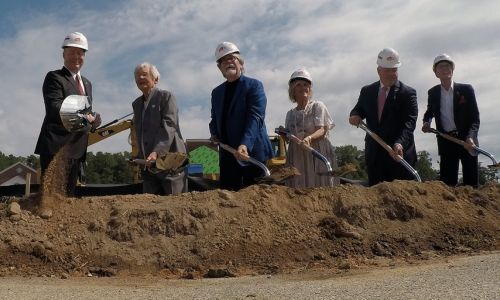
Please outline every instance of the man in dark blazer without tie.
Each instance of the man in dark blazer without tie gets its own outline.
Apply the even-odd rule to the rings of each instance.
[[[434,59],[433,68],[436,77],[440,79],[441,84],[435,86],[428,91],[428,103],[427,110],[424,115],[422,131],[426,132],[430,132],[430,125],[433,118],[435,119],[436,129],[441,132],[446,133],[467,143],[467,149],[462,146],[447,140],[439,136],[437,138],[438,148],[438,152],[440,156],[440,179],[448,185],[453,186],[457,185],[458,181],[459,160],[462,164],[463,184],[478,187],[478,154],[473,150],[473,146],[478,146],[478,132],[480,124],[479,112],[473,87],[468,84],[455,83],[452,79],[455,66],[454,62],[448,54],[441,54]]]
[[[246,156],[250,156],[263,163],[272,157],[272,149],[265,123],[265,115],[267,100],[262,83],[258,80],[243,75],[244,67],[244,60],[235,44],[228,42],[223,42],[218,45],[215,52],[215,58],[220,71],[226,80],[212,91],[211,100],[211,118],[209,126],[212,141],[226,144],[238,150],[234,155],[224,150],[220,149],[220,187],[224,189],[237,190],[255,183],[255,179],[263,175],[258,167],[242,163]]]

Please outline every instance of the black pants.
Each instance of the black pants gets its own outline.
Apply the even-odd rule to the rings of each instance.
[[[259,167],[250,164],[243,166],[236,160],[232,154],[221,152],[219,165],[220,167],[220,188],[230,190],[236,191],[256,183],[256,179],[260,177],[264,176],[263,171]]]
[[[78,179],[79,171],[81,160],[79,159],[70,159],[66,166],[67,172],[66,194],[71,197],[75,196],[76,187]],[[45,154],[40,154],[40,163],[42,175],[42,186],[43,184],[43,178],[50,163],[53,159],[55,155]],[[54,176],[58,176],[56,173]]]
[[[462,165],[463,181],[464,185],[469,185],[475,187],[479,186],[478,175],[479,172],[478,167],[478,157],[472,155],[462,146],[446,140],[442,140],[440,146],[441,146],[440,153],[440,180],[450,186],[456,186],[458,182],[459,161]]]
[[[183,193],[188,191],[187,170],[182,170],[178,173],[172,174],[165,172],[160,172],[155,174],[151,173],[147,170],[142,171],[143,187],[142,191],[145,193],[160,195],[173,195]]]
[[[385,181],[389,182],[396,179],[403,180],[414,180],[413,174],[409,171],[400,163],[395,161],[385,150],[381,149],[378,152],[377,157],[371,165],[367,166],[368,180],[369,186],[372,186],[378,183]]]

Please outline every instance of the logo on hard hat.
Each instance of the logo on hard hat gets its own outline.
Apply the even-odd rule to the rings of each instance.
[[[218,51],[220,52],[224,50],[224,48],[225,47],[221,46]]]
[[[395,58],[391,56],[388,56],[387,59],[389,61],[393,61]]]

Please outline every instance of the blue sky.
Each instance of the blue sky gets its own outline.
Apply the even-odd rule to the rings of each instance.
[[[362,86],[376,81],[376,55],[383,47],[393,47],[399,51],[402,63],[399,73],[400,80],[416,89],[419,103],[419,116],[415,133],[417,150],[427,150],[436,160],[437,150],[434,136],[420,132],[427,99],[427,90],[438,83],[431,70],[433,58],[444,51],[456,60],[455,80],[472,84],[475,89],[481,115],[480,143],[482,148],[500,157],[500,146],[498,136],[500,108],[497,98],[500,93],[500,40],[497,32],[500,27],[500,1],[442,1],[430,0],[412,1],[256,0],[249,1],[213,0],[173,1],[169,0],[89,1],[1,1],[0,8],[0,86],[2,93],[0,104],[0,152],[23,156],[32,154],[44,115],[41,88],[46,72],[62,67],[61,43],[66,33],[79,30],[88,37],[90,48],[81,73],[93,82],[94,109],[101,113],[104,123],[132,112],[131,103],[139,94],[133,79],[133,69],[139,62],[148,61],[156,65],[161,73],[160,88],[168,89],[176,95],[180,113],[180,125],[184,138],[209,138],[210,91],[223,81],[213,59],[216,45],[223,40],[237,43],[245,59],[246,74],[263,82],[268,99],[266,122],[269,130],[283,124],[286,112],[293,107],[287,97],[287,80],[297,67],[306,67],[312,74],[315,99],[324,101],[337,124],[330,136],[333,145],[351,144],[363,148],[364,132],[347,124],[348,114],[356,101]],[[130,150],[127,140],[128,133],[123,133],[90,147],[89,151],[116,152]]]

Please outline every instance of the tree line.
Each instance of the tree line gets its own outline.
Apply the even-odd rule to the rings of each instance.
[[[134,172],[128,161],[131,156],[131,152],[126,152],[112,153],[98,152],[94,154],[93,152],[87,153],[85,172],[85,181],[89,184],[108,184],[133,183],[134,179]],[[364,157],[364,150],[360,150],[356,146],[348,145],[336,147],[337,161],[339,166],[349,163],[356,165],[357,171],[344,176],[349,179],[367,181],[367,176],[366,167]],[[417,162],[415,168],[423,181],[430,181],[439,179],[439,172],[432,167],[432,159],[427,151],[419,151],[417,154]],[[38,156],[30,155],[26,157],[3,154],[0,150],[0,172],[13,164],[17,162],[21,162],[34,169],[38,170],[40,166]],[[479,176],[480,185],[489,181],[497,181],[496,172],[480,165]]]

